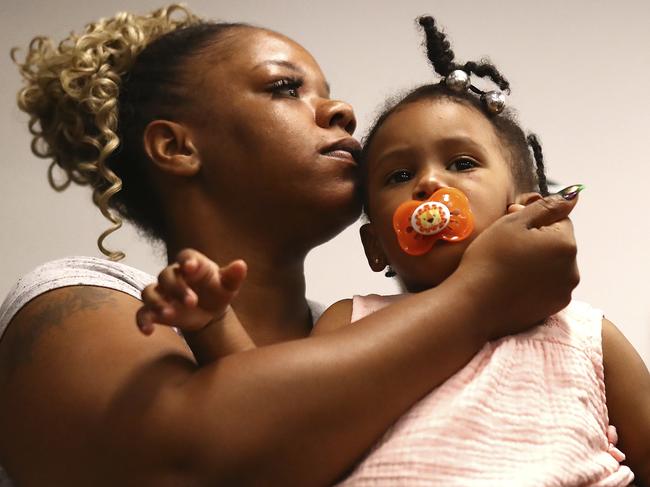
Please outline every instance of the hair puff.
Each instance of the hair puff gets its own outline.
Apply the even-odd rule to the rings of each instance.
[[[50,38],[39,36],[32,40],[22,61],[17,58],[18,49],[12,49],[11,58],[18,66],[25,84],[17,96],[19,108],[29,115],[29,129],[33,137],[31,148],[36,156],[52,160],[48,170],[48,180],[55,190],[62,191],[73,182],[82,185],[90,185],[93,190],[93,201],[112,225],[99,236],[98,243],[100,250],[112,260],[124,258],[124,252],[108,250],[104,245],[105,238],[122,226],[122,219],[109,208],[109,199],[122,188],[122,181],[105,163],[121,142],[117,134],[118,116],[118,100],[122,78],[130,69],[139,53],[150,43],[166,33],[200,22],[199,18],[182,5],[171,5],[144,15],[123,13],[88,24],[80,34],[72,33],[57,45]],[[64,174],[64,180],[57,182],[53,173],[58,166]]]

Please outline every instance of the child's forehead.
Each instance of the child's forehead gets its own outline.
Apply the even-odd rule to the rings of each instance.
[[[477,144],[492,145],[499,142],[492,124],[482,113],[473,107],[457,101],[446,99],[425,99],[403,105],[399,107],[387,117],[376,133],[370,149],[370,156],[396,144],[415,145],[450,139],[472,141]]]
[[[402,106],[389,115],[377,132],[374,143],[391,142],[397,139],[419,140],[422,135],[433,137],[458,136],[463,134],[479,139],[487,138],[486,136],[495,134],[491,123],[484,114],[472,107],[459,102],[445,99],[436,100],[422,100]]]

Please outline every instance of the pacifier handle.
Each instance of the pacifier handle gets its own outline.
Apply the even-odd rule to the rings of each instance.
[[[400,246],[408,255],[422,255],[430,251],[436,241],[441,240],[448,242],[459,242],[470,236],[474,228],[474,219],[470,206],[469,200],[463,192],[455,188],[448,187],[437,190],[426,201],[414,200],[407,201],[398,207],[393,216],[393,226]]]

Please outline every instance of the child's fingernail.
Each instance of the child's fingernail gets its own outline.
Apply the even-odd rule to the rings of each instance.
[[[561,196],[566,200],[571,200],[575,199],[580,192],[585,189],[585,186],[581,184],[575,184],[577,185],[572,185],[565,188],[557,193]]]
[[[166,306],[161,309],[161,315],[162,315],[166,317],[170,317],[173,313],[173,309],[171,307],[167,306]]]

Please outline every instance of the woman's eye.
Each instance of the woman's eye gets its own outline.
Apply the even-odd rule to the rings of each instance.
[[[390,184],[397,184],[402,183],[408,181],[413,177],[410,171],[403,169],[394,172],[390,175],[387,181]]]
[[[270,91],[274,94],[282,95],[286,95],[295,98],[299,98],[299,91],[298,91],[303,84],[302,80],[290,78],[285,78],[276,81],[272,83],[270,87]]]
[[[451,163],[447,168],[453,171],[460,172],[470,170],[476,168],[479,164],[475,161],[469,158],[461,158],[457,159]]]

